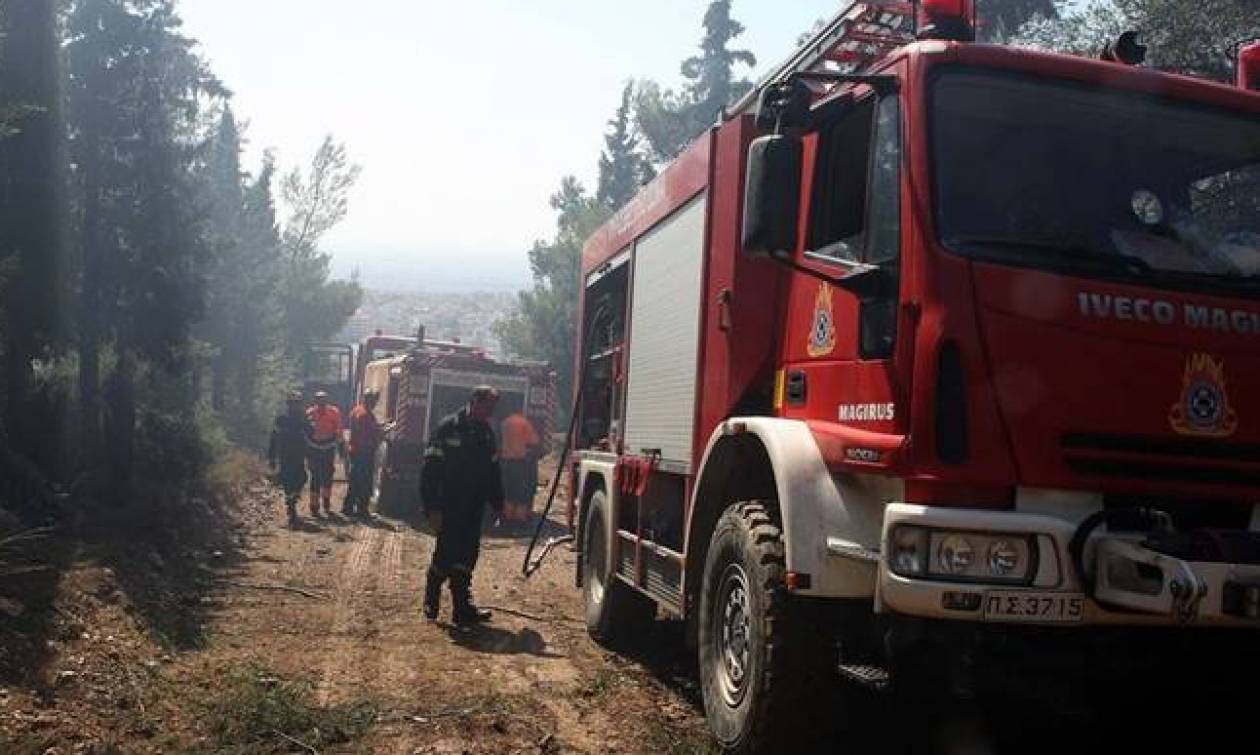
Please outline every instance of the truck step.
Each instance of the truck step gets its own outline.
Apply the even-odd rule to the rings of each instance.
[[[891,676],[885,668],[876,665],[855,663],[840,663],[837,667],[840,676],[847,681],[854,683],[873,691],[882,691],[888,687],[891,681]]]

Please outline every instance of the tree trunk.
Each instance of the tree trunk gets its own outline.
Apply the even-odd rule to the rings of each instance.
[[[136,420],[137,416],[135,390],[138,360],[133,351],[125,348],[120,354],[118,360],[107,381],[105,393],[105,435],[109,478],[111,483],[111,493],[120,500],[124,499],[134,474],[134,455]]]
[[[222,414],[227,404],[227,395],[229,366],[221,346],[221,353],[215,357],[212,369],[212,387],[211,404],[216,413]]]
[[[102,442],[100,387],[100,353],[102,333],[101,278],[103,271],[103,250],[99,229],[102,221],[101,214],[99,168],[94,162],[99,152],[99,142],[89,125],[83,136],[88,157],[84,162],[84,205],[82,223],[83,274],[80,294],[78,331],[79,341],[80,461],[85,468],[94,468],[101,462]]]
[[[81,332],[79,352],[79,384],[80,404],[79,408],[80,462],[84,468],[95,468],[101,461],[102,437],[100,401],[100,361],[99,336],[95,333]]]
[[[63,334],[62,227],[64,195],[61,184],[63,163],[59,57],[55,0],[26,0],[6,5],[1,19],[5,39],[0,49],[0,87],[5,105],[18,108],[20,115],[11,125],[17,133],[0,140],[0,256],[17,260],[18,268],[5,302],[10,327],[5,342],[6,420],[15,449],[32,459],[49,456],[40,450],[57,426],[56,417],[38,417],[29,399],[33,360],[59,341]]]

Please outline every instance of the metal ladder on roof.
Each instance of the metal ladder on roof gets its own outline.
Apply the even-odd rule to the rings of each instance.
[[[728,110],[727,117],[732,118],[752,111],[756,106],[761,92],[801,73],[822,73],[853,74],[866,71],[893,51],[915,40],[918,3],[913,0],[870,0],[855,2],[822,27],[814,36],[783,63],[758,82],[756,86]],[[823,84],[815,91],[816,96],[824,96],[835,84]]]

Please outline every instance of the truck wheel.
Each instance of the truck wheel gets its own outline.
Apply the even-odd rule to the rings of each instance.
[[[792,637],[802,634],[799,619],[782,587],[785,574],[785,556],[781,530],[770,514],[770,507],[760,501],[734,504],[720,518],[714,530],[704,568],[699,617],[699,652],[701,683],[707,718],[713,735],[727,752],[748,753],[776,751],[788,744],[802,710],[795,702],[808,685],[803,683],[807,651],[795,644]]]
[[[630,588],[615,577],[612,556],[607,546],[606,537],[610,530],[610,516],[606,493],[601,490],[594,493],[587,507],[583,539],[583,585],[586,623],[589,633],[599,644],[610,645],[620,638],[630,637],[645,627],[655,618],[656,606],[652,600]]]

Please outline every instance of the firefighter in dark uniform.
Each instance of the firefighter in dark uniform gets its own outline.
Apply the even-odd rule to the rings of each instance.
[[[425,514],[437,538],[424,593],[424,614],[431,620],[437,619],[442,586],[448,579],[453,602],[453,619],[456,625],[466,627],[488,620],[491,613],[474,607],[470,593],[471,578],[478,558],[484,508],[488,504],[497,512],[502,512],[504,499],[494,432],[490,423],[499,399],[497,390],[487,385],[473,389],[468,405],[441,422],[428,441],[421,478],[421,499]]]
[[[310,422],[305,418],[304,399],[301,390],[289,393],[286,404],[288,412],[277,417],[270,438],[268,457],[271,468],[279,471],[277,481],[284,489],[286,509],[290,526],[296,526],[298,521],[297,506],[302,490],[308,479],[306,470],[307,442],[311,432]]]

